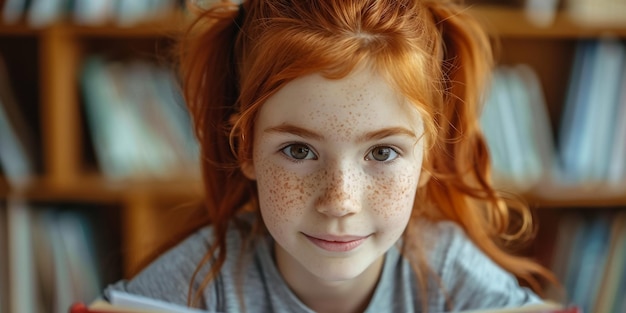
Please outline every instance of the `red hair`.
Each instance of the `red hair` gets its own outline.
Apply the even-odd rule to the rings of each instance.
[[[459,224],[480,249],[505,269],[528,282],[538,291],[537,275],[552,279],[551,273],[532,261],[509,254],[502,247],[511,240],[525,239],[532,229],[529,209],[523,205],[509,206],[491,185],[489,157],[478,119],[482,93],[494,63],[488,37],[479,25],[458,4],[444,0],[379,0],[271,1],[249,0],[240,7],[224,2],[200,13],[180,43],[180,64],[185,96],[201,146],[202,166],[206,195],[206,206],[213,225],[215,242],[198,269],[215,257],[202,288],[218,274],[226,256],[226,233],[228,225],[243,210],[259,211],[255,183],[245,178],[239,167],[244,162],[251,161],[254,123],[259,109],[267,99],[290,81],[311,73],[321,73],[331,79],[343,78],[358,66],[366,64],[383,74],[391,85],[419,109],[425,123],[425,138],[428,146],[423,170],[431,177],[418,191],[412,216],[404,236],[403,254],[414,264],[420,284],[424,285],[426,272],[418,245],[411,242],[419,218],[451,220]],[[196,290],[193,298],[190,304],[200,298],[201,290]]]

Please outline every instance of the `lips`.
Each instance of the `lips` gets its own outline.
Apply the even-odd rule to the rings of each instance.
[[[324,250],[332,252],[347,252],[355,249],[361,245],[369,236],[340,236],[320,235],[312,236],[304,234],[306,238],[310,241],[315,245]]]

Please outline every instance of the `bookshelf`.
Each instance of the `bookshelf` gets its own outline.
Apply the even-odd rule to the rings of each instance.
[[[165,17],[142,22],[131,27],[120,27],[113,24],[94,26],[79,26],[67,21],[60,21],[44,28],[31,28],[23,22],[12,24],[0,24],[0,51],[6,62],[16,101],[23,108],[22,112],[34,135],[36,175],[27,185],[17,190],[9,185],[9,180],[0,173],[0,208],[2,212],[0,231],[6,232],[8,204],[16,193],[28,203],[31,217],[39,216],[41,212],[61,210],[68,207],[80,207],[72,211],[88,216],[95,216],[94,228],[98,232],[95,237],[102,243],[99,266],[103,272],[101,284],[111,283],[134,274],[166,246],[171,246],[177,238],[185,234],[187,228],[196,226],[202,219],[193,219],[195,210],[202,198],[202,188],[199,177],[185,174],[154,178],[148,176],[111,180],[105,177],[98,162],[86,115],[84,95],[80,85],[82,64],[88,56],[98,54],[122,61],[140,59],[164,66],[167,53],[174,36],[184,24],[182,14],[172,14]],[[2,284],[6,288],[0,288],[0,312],[44,312],[50,308],[32,307],[41,296],[32,290],[33,283],[23,283],[16,286],[6,284],[9,271],[5,262],[0,262]],[[54,285],[42,288],[58,290]],[[33,276],[16,274],[24,279]]]
[[[622,37],[626,37],[626,23],[613,23],[601,25],[584,24],[579,22],[569,14],[562,12],[556,14],[549,26],[542,26],[532,22],[521,8],[511,8],[504,6],[474,5],[469,9],[472,14],[485,22],[489,28],[491,33],[504,38],[531,39],[541,39],[554,40],[565,39],[594,38],[606,34],[612,34]]]
[[[24,23],[0,24],[0,51],[10,64],[9,75],[14,85],[16,96],[35,135],[36,167],[37,176],[19,193],[31,202],[53,204],[84,203],[83,209],[107,207],[111,212],[114,235],[119,238],[116,256],[119,260],[121,277],[131,277],[136,273],[164,247],[174,244],[172,239],[185,233],[186,229],[197,225],[203,220],[197,219],[189,224],[172,222],[180,212],[201,202],[203,193],[200,178],[186,175],[175,175],[160,179],[138,178],[110,181],[101,173],[90,132],[79,82],[82,63],[89,55],[102,54],[122,59],[139,58],[158,63],[164,62],[168,47],[185,24],[185,16],[177,13],[129,27],[121,27],[111,24],[96,26],[80,26],[64,20],[44,28],[32,28]],[[469,11],[487,24],[490,33],[500,42],[496,53],[500,64],[525,63],[535,70],[541,81],[550,123],[556,131],[560,122],[577,41],[582,38],[599,38],[609,35],[622,39],[626,38],[626,25],[581,26],[564,13],[558,13],[550,27],[541,27],[531,23],[520,9],[475,5]],[[588,211],[604,208],[626,207],[626,185],[613,192],[604,194],[581,187],[563,188],[540,194],[530,191],[522,194],[525,200],[539,211],[548,210],[549,221],[556,214],[583,207]],[[0,204],[14,192],[4,178],[0,177]],[[188,222],[199,212],[188,209],[186,215]],[[555,231],[542,231],[539,236],[553,236]]]
[[[549,286],[547,292],[549,297],[575,303],[586,312],[610,312],[611,306],[615,312],[626,310],[626,305],[614,297],[625,293],[626,287],[612,282],[626,280],[626,264],[623,251],[626,244],[623,221],[626,217],[626,185],[622,177],[621,183],[611,185],[605,181],[584,180],[569,184],[565,183],[556,184],[549,179],[540,178],[534,186],[521,192],[522,197],[531,207],[536,215],[539,228],[534,241],[525,254],[538,260],[553,271],[564,285],[565,296]],[[496,56],[499,65],[510,68],[520,64],[527,65],[537,75],[543,94],[543,102],[551,129],[550,138],[560,158],[561,174],[569,174],[565,165],[563,137],[567,135],[564,126],[572,122],[565,117],[573,102],[567,96],[572,92],[571,79],[575,74],[581,52],[581,42],[587,42],[585,62],[592,65],[585,75],[597,74],[598,68],[606,69],[608,64],[619,64],[615,68],[623,83],[626,66],[615,58],[609,60],[610,55],[599,57],[601,49],[610,53],[622,49],[626,38],[626,20],[594,24],[584,23],[565,11],[558,11],[549,26],[539,26],[531,21],[523,10],[499,7],[476,6],[469,10],[486,24],[493,38],[497,39]],[[607,107],[600,96],[588,96],[585,122],[590,114],[596,114]],[[593,88],[606,90],[613,80],[610,76],[601,76],[601,83],[588,79],[578,88]],[[608,130],[618,134],[619,125],[625,122],[617,109],[616,125]],[[626,141],[626,136],[614,134],[613,145]],[[526,125],[526,132],[531,132],[541,124],[536,119],[534,124]],[[617,106],[626,107],[626,102],[622,95]],[[528,150],[520,150],[526,159],[533,153]],[[595,142],[604,138],[591,137],[594,143],[586,146],[596,147]],[[584,129],[585,125],[578,120],[576,127]],[[619,87],[617,94],[623,95],[623,87]],[[586,142],[582,136],[574,140]],[[606,127],[596,123],[594,128]],[[595,157],[596,162],[607,162]],[[622,61],[625,55],[621,52]]]

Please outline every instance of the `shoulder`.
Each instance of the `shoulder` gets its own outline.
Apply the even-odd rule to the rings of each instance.
[[[182,305],[186,305],[189,288],[194,273],[203,259],[207,254],[213,241],[213,227],[207,226],[192,234],[177,245],[158,257],[138,274],[130,280],[122,280],[107,287],[103,293],[106,299],[111,290],[118,290]],[[242,243],[237,231],[231,228],[227,237],[227,250],[234,251]],[[204,266],[195,278],[197,285],[201,282],[208,270],[208,266]]]
[[[428,258],[431,267],[441,279],[443,287],[450,297],[453,307],[460,310],[484,308],[497,308],[523,305],[542,302],[539,298],[530,290],[519,285],[517,279],[498,265],[479,249],[458,224],[448,221],[441,222],[423,222],[424,243],[433,242],[428,248]]]
[[[441,275],[444,269],[448,267],[448,263],[456,259],[455,254],[469,248],[471,250],[473,244],[464,231],[458,224],[450,221],[425,221],[419,222],[419,232],[421,241],[427,253],[427,259],[431,265],[437,270],[437,274]]]

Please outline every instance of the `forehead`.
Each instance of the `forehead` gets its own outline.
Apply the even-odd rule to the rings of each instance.
[[[366,68],[357,70],[342,79],[328,79],[319,74],[307,75],[294,80],[287,84],[265,102],[259,113],[257,125],[262,128],[273,127],[285,124],[291,124],[331,135],[336,138],[348,139],[353,135],[387,127],[402,127],[411,129],[417,134],[422,128],[420,116],[416,108],[390,86],[382,76]]]

